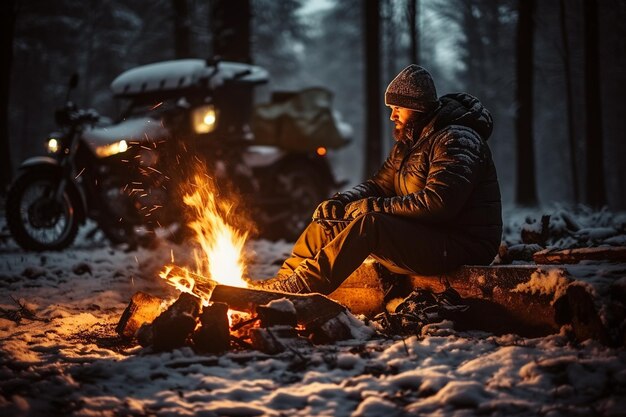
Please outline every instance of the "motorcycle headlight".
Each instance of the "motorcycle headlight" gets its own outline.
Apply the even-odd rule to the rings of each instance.
[[[192,126],[195,133],[200,134],[210,133],[215,129],[217,120],[217,114],[215,109],[213,105],[204,105],[194,109],[192,113]]]
[[[48,153],[53,154],[55,154],[59,152],[60,148],[60,144],[58,139],[54,138],[49,138],[46,145]]]
[[[128,148],[128,143],[124,140],[120,140],[120,141],[110,144],[102,146],[98,146],[96,149],[96,154],[100,157],[106,157],[114,155],[125,152]]]

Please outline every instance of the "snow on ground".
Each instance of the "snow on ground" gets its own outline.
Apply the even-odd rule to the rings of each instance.
[[[397,416],[414,415],[461,416],[483,415],[504,416],[626,416],[626,350],[605,348],[593,340],[574,345],[564,333],[530,340],[513,335],[496,336],[480,332],[455,332],[448,323],[428,327],[421,338],[356,340],[300,350],[300,356],[290,352],[272,356],[253,351],[238,351],[219,356],[197,355],[189,347],[157,355],[132,344],[120,345],[113,329],[133,293],[140,290],[162,297],[175,296],[177,292],[159,279],[157,273],[173,257],[183,263],[190,248],[159,241],[158,247],[127,252],[86,237],[84,230],[75,245],[64,253],[24,253],[10,240],[0,241],[0,308],[15,310],[13,297],[34,312],[39,320],[23,319],[18,323],[0,318],[0,416],[43,416],[64,415],[87,416],[172,416],[187,415],[210,416]],[[250,243],[250,275],[259,278],[272,276],[290,249],[290,243],[258,240]],[[589,264],[578,267],[580,274],[626,282],[626,265]],[[514,231],[529,213],[513,212],[506,239],[515,242]],[[574,218],[590,231],[595,227],[580,214]],[[586,232],[595,239],[608,233]],[[618,230],[614,223],[599,226]],[[606,239],[621,235],[612,231]]]

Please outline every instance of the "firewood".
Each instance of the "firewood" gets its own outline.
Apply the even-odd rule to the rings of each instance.
[[[548,249],[535,253],[533,257],[536,264],[574,264],[584,260],[604,260],[618,262],[626,262],[626,247],[592,247],[590,248],[583,248],[559,250],[554,250]]]
[[[261,306],[257,306],[256,311],[259,317],[261,327],[268,327],[276,325],[285,325],[295,327],[297,324],[297,313],[292,302],[286,299],[278,299],[280,300],[275,300],[266,305]]]
[[[559,319],[566,323],[570,323],[577,340],[582,341],[588,339],[593,339],[598,340],[604,344],[613,344],[615,341],[610,340],[607,330],[603,324],[594,305],[594,301],[592,297],[583,286],[577,285],[572,285],[567,288],[565,299],[566,303],[560,305]]]
[[[281,325],[279,326],[273,326],[266,328],[255,328],[250,330],[251,343],[253,348],[267,354],[275,354],[280,353],[286,350],[290,350],[299,355],[298,349],[302,349],[311,345],[308,340],[298,335],[296,330],[290,326]]]
[[[200,317],[201,327],[194,333],[193,337],[194,345],[197,351],[204,353],[218,353],[228,350],[230,345],[230,333],[228,317],[228,305],[223,303],[213,303],[212,305],[204,307]]]
[[[161,312],[162,299],[143,292],[136,292],[132,297],[121,317],[116,328],[116,332],[123,337],[130,338],[134,337],[138,329],[145,323],[151,323]]]
[[[533,261],[533,255],[538,252],[544,249],[543,247],[537,244],[516,244],[508,247],[502,244],[499,249],[499,254],[501,263],[508,264],[512,263],[514,261]]]
[[[343,306],[318,293],[301,295],[252,289],[235,287],[223,285],[217,285],[213,291],[211,298],[211,302],[223,302],[229,305],[231,309],[253,313],[258,306],[265,305],[274,300],[285,298],[289,300],[293,303],[296,310],[297,322],[305,326],[318,324],[322,324],[346,310]]]
[[[154,349],[158,351],[169,350],[183,346],[188,338],[194,330],[197,324],[196,319],[200,310],[201,300],[197,297],[189,293],[181,293],[176,302],[154,320],[152,324],[152,336]]]
[[[543,215],[541,219],[541,230],[536,230],[538,225],[530,224],[526,224],[522,227],[521,234],[521,239],[524,244],[538,244],[545,247],[547,240],[549,236],[549,227],[550,215]]]
[[[350,329],[341,318],[341,315],[345,316],[345,312],[341,314],[314,328],[310,328],[311,333],[310,338],[313,343],[318,344],[327,344],[352,338],[352,334]]]

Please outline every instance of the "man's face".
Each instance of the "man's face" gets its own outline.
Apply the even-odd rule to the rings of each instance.
[[[411,127],[411,123],[415,118],[416,112],[410,109],[405,108],[397,106],[391,106],[391,111],[390,120],[394,122],[395,126],[393,136],[396,141],[402,140],[405,136],[405,134],[407,127]]]

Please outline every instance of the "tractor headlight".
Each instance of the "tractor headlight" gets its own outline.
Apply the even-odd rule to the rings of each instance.
[[[212,132],[216,128],[217,115],[216,111],[213,105],[209,104],[210,105],[205,105],[195,108],[192,113],[192,126],[195,133],[199,134],[203,134]]]
[[[96,154],[100,157],[107,157],[121,153],[126,152],[128,148],[128,144],[125,140],[121,140],[110,144],[102,146],[98,146],[96,149]]]
[[[55,154],[59,152],[60,146],[59,140],[55,138],[49,138],[46,145],[48,153],[53,154]]]

